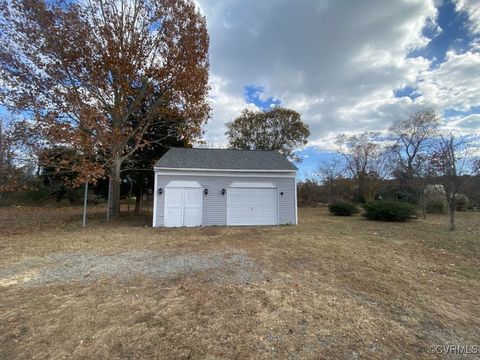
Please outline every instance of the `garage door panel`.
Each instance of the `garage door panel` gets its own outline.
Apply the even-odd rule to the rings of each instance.
[[[173,209],[175,208],[168,208],[166,209],[165,218],[165,226],[170,227],[181,227],[183,226],[183,222],[182,217],[183,216],[181,208]]]
[[[168,188],[166,191],[165,196],[165,200],[167,203],[169,208],[181,208],[182,206],[183,201],[182,188]]]
[[[183,225],[183,216],[182,209],[183,197],[183,193],[181,188],[168,188],[165,193],[165,225],[171,227],[179,227]]]
[[[278,196],[277,189],[271,188],[253,188],[230,188],[228,191],[228,199],[227,220],[229,225],[276,225],[278,222]]]
[[[184,226],[190,227],[202,225],[202,193],[201,189],[193,188],[184,188]]]
[[[202,225],[202,212],[203,208],[202,203],[202,188],[192,188],[172,187],[165,190],[165,226],[170,227],[181,227],[185,226],[190,227]]]
[[[202,224],[202,210],[200,209],[193,209],[185,208],[185,211],[184,226],[189,227],[201,226]]]
[[[184,188],[184,194],[185,200],[184,198],[184,203],[186,207],[201,207],[202,201],[202,193],[201,189],[193,188]]]

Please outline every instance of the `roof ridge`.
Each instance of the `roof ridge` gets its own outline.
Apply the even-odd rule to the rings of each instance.
[[[253,149],[246,149],[226,148],[200,148],[180,147],[172,147],[169,149],[177,149],[196,150],[213,150],[232,151],[242,151],[255,152],[253,151],[262,152],[275,152],[279,153],[279,151],[277,150],[273,150]]]

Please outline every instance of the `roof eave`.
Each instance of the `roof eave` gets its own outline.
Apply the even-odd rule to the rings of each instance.
[[[198,168],[186,168],[164,167],[154,167],[154,171],[163,171],[161,170],[170,171],[197,171],[220,172],[263,172],[276,173],[274,172],[296,173],[299,169],[220,169]]]

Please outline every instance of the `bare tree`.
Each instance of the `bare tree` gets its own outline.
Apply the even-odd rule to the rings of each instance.
[[[380,134],[376,133],[368,132],[348,137],[344,135],[337,136],[337,141],[338,151],[344,160],[346,172],[356,181],[359,191],[365,201],[370,201],[374,199],[376,194],[380,188],[383,180],[390,174],[389,161],[391,154],[385,142],[381,141]]]
[[[337,159],[335,159],[321,163],[318,169],[318,176],[323,186],[327,189],[329,201],[335,200],[345,194],[340,194],[336,193],[336,182],[341,176],[340,162]]]
[[[466,175],[471,165],[469,161],[473,160],[471,156],[471,146],[465,138],[457,138],[452,134],[440,136],[436,149],[431,154],[429,159],[431,172],[437,177],[437,181],[443,186],[445,192],[445,196],[448,204],[450,217],[450,228],[452,231],[456,229],[455,217],[455,213],[457,202],[457,196],[464,190],[464,175]]]
[[[7,187],[11,176],[12,170],[12,151],[11,147],[10,140],[4,128],[3,123],[3,119],[0,119],[0,192],[8,188]]]
[[[415,199],[422,209],[423,217],[426,218],[424,195],[424,191],[426,184],[426,174],[428,158],[428,154],[436,135],[438,135],[438,129],[440,122],[438,114],[431,108],[426,108],[415,113],[406,118],[400,119],[394,122],[390,129],[392,135],[395,142],[392,148],[395,158],[396,163],[394,173],[401,185],[405,186],[413,191],[415,195]]]
[[[473,174],[476,176],[480,176],[480,159],[476,159],[474,162],[473,169]]]

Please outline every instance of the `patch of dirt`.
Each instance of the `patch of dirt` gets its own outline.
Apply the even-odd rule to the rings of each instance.
[[[155,279],[163,279],[168,277],[183,276],[199,272],[209,272],[208,277],[210,281],[219,282],[228,282],[247,283],[263,278],[263,271],[246,254],[237,252],[212,252],[180,255],[160,253],[153,251],[134,251],[110,254],[107,255],[92,251],[88,252],[54,252],[43,258],[32,258],[7,267],[0,268],[0,286],[7,286],[21,284],[36,286],[55,282],[68,283],[75,281],[84,281],[91,282],[103,277],[111,277],[123,280],[129,280],[138,276],[146,276]]]

